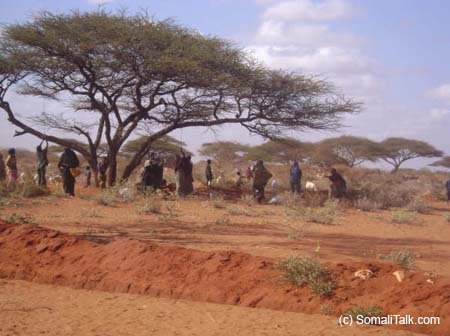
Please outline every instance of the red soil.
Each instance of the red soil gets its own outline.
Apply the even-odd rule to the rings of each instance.
[[[275,260],[236,252],[206,252],[172,246],[162,246],[136,240],[121,238],[102,244],[35,226],[18,226],[0,222],[0,278],[16,279],[88,289],[139,294],[245,306],[306,313],[321,313],[321,306],[329,306],[336,315],[357,304],[364,306],[379,305],[386,314],[409,314],[413,316],[440,316],[441,324],[437,326],[402,326],[408,330],[435,335],[442,335],[450,331],[450,280],[443,278],[434,279],[434,284],[427,283],[425,274],[409,272],[402,283],[398,283],[392,273],[398,267],[380,262],[359,262],[328,265],[338,286],[334,296],[329,299],[321,298],[306,288],[280,283],[279,274],[274,268]],[[353,273],[360,268],[370,268],[374,273],[374,277],[364,281],[353,277]]]

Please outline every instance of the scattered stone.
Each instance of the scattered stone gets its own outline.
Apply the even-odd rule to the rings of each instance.
[[[363,280],[366,280],[373,276],[373,272],[369,269],[363,269],[356,271],[354,274],[354,276],[359,278]]]
[[[426,282],[432,284],[434,284],[434,280],[430,279],[427,279]]]
[[[405,276],[405,272],[403,270],[400,270],[393,272],[393,274],[396,278],[398,282],[402,282],[404,280]]]

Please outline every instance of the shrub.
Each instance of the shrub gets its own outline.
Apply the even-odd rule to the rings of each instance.
[[[381,202],[374,200],[367,198],[369,197],[364,197],[359,199],[358,199],[354,202],[354,206],[358,209],[365,211],[373,211],[382,209],[383,206]]]
[[[327,297],[331,296],[336,286],[331,277],[331,272],[320,264],[318,260],[306,257],[303,258],[291,256],[282,260],[276,265],[277,269],[283,272],[283,277],[286,281],[299,286],[306,285],[314,292],[322,296]]]
[[[448,211],[447,213],[443,213],[445,214],[443,215],[445,220],[449,223],[450,223],[450,214]]]
[[[311,192],[305,191],[303,195],[301,200],[301,204],[306,207],[319,207],[324,206],[328,199],[328,192],[324,191]]]
[[[23,187],[22,196],[26,198],[31,198],[43,196],[46,196],[50,194],[50,191],[46,188],[40,187],[36,185],[33,183],[25,183]]]
[[[98,204],[105,206],[112,206],[113,203],[117,201],[117,198],[115,193],[110,190],[105,190],[103,191],[95,197],[96,200]]]
[[[5,218],[5,221],[14,224],[33,224],[34,222],[34,220],[32,216],[30,215],[22,215],[14,213]]]
[[[333,224],[334,220],[337,210],[337,201],[327,201],[323,207],[319,208],[312,208],[308,207],[303,209],[300,209],[299,212],[302,218],[303,218],[307,221],[322,224]]]
[[[383,315],[383,311],[381,307],[374,305],[370,305],[366,307],[365,307],[357,305],[345,311],[344,315],[348,315],[353,317],[353,320],[356,320],[358,316],[369,317],[379,317]]]
[[[423,214],[429,214],[431,211],[431,207],[420,197],[415,197],[407,206],[407,208],[408,210],[417,212]]]
[[[390,218],[391,223],[400,224],[417,224],[418,222],[417,214],[415,212],[411,212],[402,210],[396,210],[391,212],[391,220]]]
[[[401,251],[392,252],[390,256],[390,258],[393,263],[398,265],[407,269],[412,269],[414,265],[414,257],[413,253],[408,250],[399,250]]]
[[[157,200],[152,200],[148,202],[147,202],[142,206],[138,208],[138,212],[141,214],[160,214],[162,209],[162,203]]]
[[[233,216],[253,216],[253,214],[247,209],[240,207],[236,206],[232,206],[227,209],[228,214],[232,215]]]
[[[212,200],[211,203],[214,208],[219,209],[224,209],[226,208],[226,204],[223,198],[224,197],[217,197],[217,198]]]

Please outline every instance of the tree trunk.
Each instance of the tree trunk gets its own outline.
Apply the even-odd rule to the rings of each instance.
[[[113,152],[110,152],[108,156],[108,185],[110,186],[114,186],[116,182],[117,176],[117,153]]]
[[[141,149],[141,150],[134,155],[125,168],[121,178],[122,181],[126,181],[131,175],[136,168],[141,164],[142,160],[148,152],[147,148],[146,150]]]

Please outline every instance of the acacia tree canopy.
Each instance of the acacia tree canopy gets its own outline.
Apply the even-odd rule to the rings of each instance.
[[[203,143],[198,153],[203,156],[210,157],[218,161],[223,162],[232,162],[241,159],[246,154],[247,154],[251,147],[248,145],[241,144],[237,142],[223,141],[216,141],[218,142]]]
[[[304,142],[291,138],[282,138],[275,141],[268,141],[260,145],[252,147],[246,157],[247,159],[254,160],[259,160],[281,162],[287,163],[291,160],[302,160],[308,158],[312,155],[314,144],[308,142]]]
[[[416,140],[397,137],[392,137],[381,142],[381,151],[380,158],[387,163],[394,167],[393,172],[396,172],[405,161],[421,157],[426,158],[440,157],[443,155],[443,151],[438,150],[431,145],[423,141]]]
[[[430,166],[441,167],[442,167],[450,169],[450,156],[446,156],[441,159],[436,161],[431,164],[430,165]]]
[[[301,131],[307,129],[334,130],[339,127],[342,115],[359,111],[359,104],[336,93],[330,84],[321,80],[264,68],[231,43],[224,40],[203,35],[168,21],[156,21],[148,17],[123,13],[113,14],[101,10],[89,13],[54,14],[45,12],[26,23],[5,26],[0,45],[0,108],[4,110],[10,122],[20,129],[18,135],[27,133],[60,145],[73,148],[94,164],[100,144],[103,140],[108,147],[109,181],[112,185],[116,181],[117,155],[128,138],[141,127],[149,127],[153,132],[130,159],[121,177],[126,179],[150,149],[153,142],[177,129],[188,127],[208,127],[230,123],[240,124],[249,131],[270,138],[280,137],[287,130]],[[52,111],[53,115],[34,116],[32,123],[19,116],[13,105],[8,102],[6,92],[13,87],[20,94],[29,95],[62,101],[73,108],[72,120],[63,119],[59,111]],[[76,143],[41,131],[40,124],[75,134],[88,144],[88,149]],[[87,123],[81,121],[86,119],[94,121]]]
[[[341,136],[341,137],[325,139],[316,144],[312,160],[315,162],[330,165],[337,163],[342,163],[350,167],[354,167],[359,165],[366,161],[370,161],[373,162],[377,160],[381,154],[381,149],[379,144],[366,138],[351,136]]]

